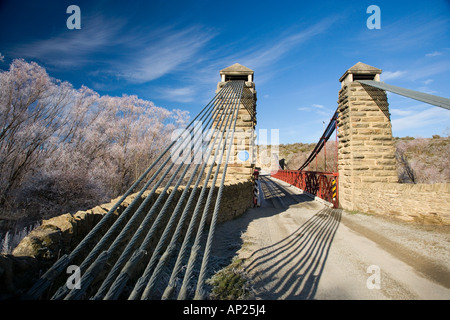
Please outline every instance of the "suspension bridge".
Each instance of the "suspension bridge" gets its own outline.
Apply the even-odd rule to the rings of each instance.
[[[359,62],[345,72],[340,81],[342,86],[339,95],[338,106],[323,134],[304,164],[296,170],[274,170],[269,177],[255,175],[255,159],[256,93],[253,71],[237,63],[220,71],[221,78],[214,97],[146,170],[126,193],[113,203],[103,217],[71,251],[63,254],[22,295],[21,299],[49,299],[62,300],[91,299],[95,300],[140,299],[208,299],[207,279],[211,276],[211,255],[215,242],[222,242],[216,235],[219,222],[235,218],[249,208],[257,212],[258,200],[271,199],[294,199],[299,196],[286,191],[295,186],[305,195],[322,198],[328,210],[320,209],[320,215],[332,217],[325,224],[333,227],[333,236],[340,218],[340,210],[365,210],[372,205],[363,195],[372,189],[372,197],[382,203],[384,194],[373,191],[383,185],[398,189],[392,132],[386,90],[450,110],[450,100],[386,84],[378,80],[381,70]],[[335,133],[337,165],[328,172],[310,170],[311,165]],[[430,212],[444,224],[448,224],[450,217],[438,200],[428,206]],[[417,198],[413,190],[401,194],[406,200],[397,206],[406,207]],[[76,266],[78,280],[70,286],[67,271],[69,266]],[[311,227],[317,217],[304,224],[303,230]],[[410,217],[429,214],[423,211]],[[444,199],[449,193],[448,187],[443,194]],[[280,183],[288,184],[281,189]],[[285,202],[278,207],[287,207]],[[277,207],[273,202],[268,206]]]

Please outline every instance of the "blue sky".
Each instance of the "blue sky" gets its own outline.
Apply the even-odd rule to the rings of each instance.
[[[390,84],[450,98],[450,1],[441,0],[419,1],[211,1],[80,1],[17,1],[0,1],[0,69],[6,70],[13,59],[18,58],[36,62],[45,67],[51,76],[71,83],[77,88],[84,84],[100,93],[115,96],[126,94],[152,101],[159,107],[188,110],[193,118],[214,95],[220,70],[237,62],[254,70],[258,98],[257,107],[258,129],[279,129],[280,143],[316,142],[336,108],[341,75],[359,61],[384,70],[380,79]],[[450,111],[388,93],[394,136],[430,137],[435,134],[446,135],[450,130]],[[81,29],[68,30],[66,8],[73,3],[81,8]],[[381,29],[368,29],[366,23],[371,14],[365,12],[372,3],[380,7]]]

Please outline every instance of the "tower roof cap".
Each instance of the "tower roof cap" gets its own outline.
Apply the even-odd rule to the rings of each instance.
[[[238,63],[233,64],[233,65],[226,68],[222,70],[220,70],[220,75],[224,74],[229,75],[253,75],[254,73],[254,71]]]
[[[381,74],[382,70],[363,63],[362,62],[358,62],[344,73],[339,80],[339,81],[343,82],[341,81],[349,74],[365,74],[370,75]]]

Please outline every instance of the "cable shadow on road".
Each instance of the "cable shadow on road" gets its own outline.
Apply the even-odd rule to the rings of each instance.
[[[254,282],[253,284],[257,292],[257,297],[263,299],[314,299],[330,248],[341,219],[341,210],[324,208],[312,217],[289,236],[278,242],[254,252],[250,257],[245,271],[253,276]]]
[[[260,190],[261,208],[250,208],[244,214],[237,218],[219,225],[217,229],[212,254],[214,258],[209,271],[210,276],[230,263],[244,244],[242,236],[253,221],[272,217],[284,212],[290,207],[299,207],[310,210],[320,210],[311,218],[290,235],[281,241],[256,251],[247,260],[247,273],[253,278],[249,273],[254,271],[259,275],[253,279],[255,286],[264,286],[264,282],[270,281],[270,277],[278,276],[283,273],[278,285],[282,290],[288,292],[289,288],[302,287],[303,291],[297,298],[312,299],[314,295],[321,271],[321,264],[316,265],[312,262],[317,258],[325,263],[329,247],[340,220],[340,211],[324,208],[310,197],[305,194],[299,194],[288,188],[280,185],[268,178],[261,177]],[[270,294],[263,294],[263,299],[283,299],[283,294],[275,293],[281,291],[274,287],[275,291]],[[296,267],[286,268],[295,261],[299,266],[303,266],[306,271],[293,284],[294,279],[299,271]],[[319,277],[314,278],[315,271],[320,270]],[[310,248],[309,252],[305,247]],[[300,260],[301,255],[305,256]],[[262,278],[261,274],[266,274]]]
[[[257,219],[268,218],[279,214],[285,211],[290,205],[301,205],[306,207],[317,208],[317,205],[312,198],[304,194],[292,194],[277,184],[273,184],[271,180],[262,176],[260,180],[259,188],[260,192],[260,208],[250,208],[242,215],[230,221],[225,222],[218,225],[215,238],[213,250],[215,257],[214,264],[210,267],[216,271],[220,268],[230,264],[232,259],[243,245],[242,234],[245,233],[250,223]]]
[[[261,206],[273,207],[282,209],[283,208],[287,208],[293,205],[296,205],[303,202],[303,207],[305,207],[305,203],[310,203],[314,208],[314,199],[309,196],[305,194],[300,194],[296,193],[292,190],[289,190],[289,187],[284,187],[277,183],[273,180],[265,176],[260,176],[260,190]]]

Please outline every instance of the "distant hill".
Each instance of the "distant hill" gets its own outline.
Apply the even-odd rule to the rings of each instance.
[[[413,138],[409,137],[401,138],[396,138],[396,157],[398,165],[399,181],[406,183],[426,183],[430,184],[435,183],[450,182],[450,137],[441,137],[438,135],[434,135],[433,138]]]
[[[399,182],[404,183],[424,183],[429,184],[446,182],[450,182],[450,137],[441,137],[435,134],[432,138],[415,138],[409,137],[395,138],[396,156],[398,168]],[[315,143],[295,143],[291,144],[280,144],[278,147],[280,160],[284,159],[285,169],[296,170],[301,166],[315,147]],[[310,170],[327,171],[333,171],[336,166],[336,146],[335,141],[328,141],[327,146],[326,168],[324,152],[320,152],[317,162],[313,161],[310,165]]]

